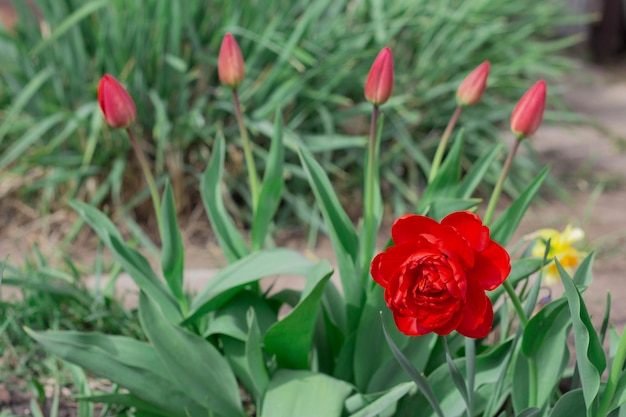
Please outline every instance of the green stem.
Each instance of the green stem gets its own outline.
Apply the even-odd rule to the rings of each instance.
[[[609,411],[619,381],[622,368],[626,359],[626,326],[622,334],[611,368],[604,392],[603,392],[597,416],[600,417],[606,417]]]
[[[512,302],[516,312],[523,327],[525,327],[529,319],[527,318],[519,297],[512,286],[508,280],[503,281],[503,286]]]
[[[489,225],[501,193],[504,182],[510,170],[512,163],[514,157],[521,143],[521,139],[516,139],[516,140],[511,150],[508,155],[498,180],[491,195],[488,206],[483,219],[484,224]]]
[[[445,130],[437,148],[433,161],[429,175],[428,182],[431,183],[434,179],[437,174],[443,158],[443,155],[447,146],[447,143],[456,124],[459,118],[463,108],[462,106],[457,106]]]
[[[134,134],[130,128],[125,129],[129,136],[134,151],[144,175],[146,181],[151,195],[156,216],[159,233],[162,231],[161,208],[159,195],[154,178],[151,171],[149,163],[144,154]]]
[[[258,203],[259,193],[259,180],[254,161],[252,150],[251,142],[249,138],[247,130],[245,126],[237,89],[233,89],[233,98],[235,109],[236,117],[241,136],[242,138],[245,161],[248,173],[252,204],[253,213],[256,212]]]
[[[376,234],[375,215],[375,194],[376,174],[377,129],[379,114],[379,108],[376,104],[373,106],[370,127],[369,141],[366,178],[364,186],[364,205],[363,212],[364,222],[363,226],[364,234],[362,258],[362,271],[363,279],[367,280],[369,268],[368,268],[375,245]]]
[[[468,405],[469,416],[473,415],[474,401],[475,379],[476,353],[475,339],[467,337],[465,337],[465,349],[466,371],[467,384],[468,398]]]

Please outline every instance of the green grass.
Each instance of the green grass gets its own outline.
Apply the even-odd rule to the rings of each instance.
[[[115,299],[106,287],[97,285],[93,288],[87,288],[75,264],[68,260],[63,267],[52,267],[35,247],[32,258],[24,260],[25,266],[18,268],[2,262],[2,277],[0,284],[0,355],[4,369],[0,369],[0,383],[5,382],[4,376],[26,378],[42,373],[48,374],[45,364],[41,361],[44,356],[43,352],[24,331],[24,327],[35,329],[58,329],[96,331],[112,334],[122,334],[142,337],[134,312],[125,309],[119,300]]]
[[[103,126],[96,100],[96,84],[103,73],[111,73],[124,82],[138,105],[138,131],[158,177],[170,174],[179,203],[188,209],[197,203],[196,179],[204,168],[215,136],[222,130],[229,141],[228,184],[238,219],[249,221],[244,170],[238,158],[238,138],[229,91],[219,86],[216,71],[217,50],[226,30],[236,35],[246,59],[247,77],[241,88],[241,97],[256,146],[257,166],[262,169],[275,109],[283,110],[289,161],[296,162],[294,148],[305,142],[335,179],[351,191],[363,171],[363,146],[370,107],[364,103],[362,88],[370,65],[381,46],[389,45],[393,48],[397,74],[394,97],[383,109],[386,119],[381,158],[385,191],[397,208],[414,198],[440,134],[454,107],[454,90],[465,74],[484,59],[493,62],[488,92],[481,104],[464,112],[461,123],[467,128],[467,160],[474,160],[498,135],[500,124],[506,121],[514,104],[528,86],[542,76],[556,81],[571,65],[556,52],[573,43],[573,39],[550,40],[556,27],[574,20],[562,12],[565,1],[453,0],[405,0],[364,2],[317,0],[312,2],[287,0],[249,1],[242,8],[229,1],[179,0],[146,0],[138,3],[121,0],[36,0],[45,21],[39,26],[26,6],[19,0],[20,24],[14,37],[5,33],[0,39],[0,104],[3,110],[0,126],[0,181],[6,176],[24,176],[36,169],[45,171],[44,179],[24,183],[17,195],[44,215],[64,205],[67,199],[78,197],[98,205],[106,203],[123,218],[135,206],[122,204],[121,182],[138,190],[144,185],[135,179],[137,167],[128,156],[130,145],[124,136]],[[310,193],[297,166],[287,162],[288,188],[282,219],[301,218],[310,223],[312,214],[304,210]],[[534,169],[532,162],[523,160],[507,189],[511,193],[528,182]],[[559,87],[550,83],[550,103],[557,104]],[[549,111],[547,119],[558,120],[562,113]],[[412,187],[397,187],[398,182],[408,182]]]

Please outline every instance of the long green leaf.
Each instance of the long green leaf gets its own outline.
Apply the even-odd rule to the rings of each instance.
[[[105,335],[97,333],[59,332],[36,332],[26,328],[27,333],[43,346],[48,351],[99,376],[110,380],[126,388],[134,395],[146,402],[164,410],[170,415],[178,417],[186,417],[185,410],[189,411],[192,415],[202,415],[203,409],[180,388],[172,384],[170,372],[163,366],[153,346],[125,337]]]
[[[136,250],[125,244],[119,232],[108,218],[102,212],[87,204],[71,200],[70,204],[92,228],[101,240],[113,254],[115,258],[141,289],[154,297],[172,322],[177,322],[182,319],[182,315],[176,302],[164,284],[154,272],[146,258]]]
[[[75,11],[64,21],[58,26],[46,37],[34,47],[30,54],[34,56],[38,55],[43,50],[50,45],[55,43],[59,37],[60,37],[72,28],[79,24],[81,20],[87,17],[99,9],[109,4],[109,0],[95,0],[87,3]]]
[[[334,244],[339,244],[339,248],[350,255],[355,261],[358,248],[358,239],[351,221],[339,202],[338,198],[332,185],[325,172],[309,151],[301,147],[299,150],[300,159],[307,175],[309,182],[324,217],[327,223]]]
[[[493,162],[499,154],[503,146],[501,142],[499,142],[494,145],[477,160],[473,164],[469,171],[463,178],[458,187],[459,197],[467,199],[471,197],[474,192],[484,179],[484,177],[490,169]]]
[[[309,364],[309,358],[311,346],[321,300],[326,285],[332,274],[332,270],[327,262],[321,262],[311,270],[307,277],[307,289],[303,293],[302,298],[289,315],[269,328],[264,339],[265,347],[268,352],[275,355],[280,367],[294,369],[307,369]]]
[[[200,188],[202,201],[207,212],[212,228],[225,255],[230,263],[245,256],[249,251],[244,241],[225,208],[222,193],[221,183],[223,176],[225,151],[224,146],[224,139],[222,135],[218,135],[214,143],[214,147],[212,153],[208,166],[202,178]]]
[[[253,250],[258,250],[263,246],[269,226],[282,198],[282,192],[284,184],[283,168],[284,158],[284,148],[282,134],[282,112],[277,110],[275,120],[274,130],[268,158],[267,157],[265,171],[259,196],[259,201],[254,213],[254,218],[252,223],[251,242]]]
[[[21,90],[19,94],[14,100],[10,108],[3,117],[2,123],[0,126],[0,144],[2,143],[6,135],[11,129],[15,123],[19,114],[47,80],[50,78],[53,73],[52,68],[46,68],[30,79],[29,83]]]
[[[186,301],[183,288],[184,250],[182,239],[178,224],[177,215],[173,192],[169,181],[167,181],[165,187],[161,207],[162,228],[161,232],[162,248],[162,270],[166,281],[174,297],[183,305]]]
[[[191,310],[185,321],[190,321],[210,311],[218,308],[235,294],[244,285],[257,281],[262,278],[275,275],[283,276],[288,275],[306,276],[314,264],[299,253],[291,250],[279,248],[260,251],[247,256],[223,269],[217,274],[193,300]]]
[[[355,328],[358,322],[358,318],[354,317],[350,312],[358,311],[364,298],[364,291],[356,269],[357,254],[359,246],[358,238],[351,221],[339,202],[338,197],[324,170],[307,149],[300,147],[299,152],[300,159],[329,232],[337,260],[342,286],[348,306],[348,325],[349,329]]]
[[[584,398],[588,415],[591,415],[591,411],[600,389],[600,377],[606,367],[606,361],[605,354],[596,332],[590,319],[588,311],[582,298],[572,279],[556,258],[555,260],[558,270],[565,289],[565,293],[568,303],[573,324],[576,354],[578,367],[582,384]]]
[[[424,397],[425,397],[432,408],[439,417],[443,417],[445,416],[440,406],[439,401],[435,395],[428,381],[421,373],[416,370],[406,357],[399,349],[391,337],[386,327],[381,313],[382,326],[385,338],[395,358],[415,383]]]
[[[350,417],[375,417],[395,404],[401,399],[415,389],[415,384],[412,382],[405,382],[394,387],[388,390],[386,393],[370,403],[355,413],[350,415]]]
[[[214,346],[204,339],[180,327],[171,324],[165,317],[157,304],[143,290],[140,294],[140,303],[139,314],[142,326],[159,357],[178,385],[192,398],[198,403],[206,407],[203,415],[208,415],[212,412],[225,416],[238,416],[245,417],[242,407],[237,382],[233,373],[225,359]]]
[[[46,135],[48,131],[61,122],[64,118],[63,114],[55,114],[40,121],[30,129],[22,136],[14,140],[11,146],[3,152],[2,156],[0,159],[0,171],[5,169],[10,164],[36,143],[41,140],[42,137]]]

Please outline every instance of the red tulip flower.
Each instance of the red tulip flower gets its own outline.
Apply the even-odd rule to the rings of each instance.
[[[238,44],[234,37],[228,32],[224,37],[220,48],[218,60],[218,73],[221,83],[232,88],[237,88],[241,83],[245,76],[245,66],[242,54]]]
[[[371,264],[371,274],[374,280],[385,289],[384,297],[387,305],[392,312],[397,328],[406,335],[417,336],[433,332],[444,336],[455,330],[466,337],[483,338],[489,334],[493,323],[493,308],[485,291],[494,289],[503,283],[511,269],[510,258],[505,249],[491,239],[489,230],[477,215],[467,212],[456,212],[445,217],[440,223],[422,215],[405,215],[394,222],[391,232],[394,244],[375,257]]]
[[[544,80],[540,80],[529,89],[520,99],[512,113],[511,118],[511,129],[515,136],[521,139],[528,137],[535,133],[542,121],[545,107],[546,97],[546,84]]]
[[[376,105],[381,105],[388,101],[392,93],[394,81],[394,72],[392,51],[389,47],[385,47],[378,54],[371,68],[366,81],[364,92],[367,100]]]
[[[120,84],[118,80],[109,74],[105,74],[100,81],[98,87],[98,99],[100,107],[106,121],[111,127],[118,128],[124,128],[132,124],[136,117],[136,109],[135,104],[125,88]]]
[[[460,106],[468,106],[476,104],[479,101],[485,90],[490,68],[490,63],[486,61],[477,67],[469,74],[465,78],[458,88],[456,94],[457,101]]]

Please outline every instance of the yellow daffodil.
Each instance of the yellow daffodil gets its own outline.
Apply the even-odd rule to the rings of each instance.
[[[574,245],[583,240],[585,235],[582,229],[567,225],[565,229],[561,232],[554,229],[541,229],[527,236],[531,239],[537,239],[531,253],[535,257],[543,257],[546,249],[546,244],[550,239],[550,246],[547,258],[549,259],[556,258],[567,272],[571,275],[575,270],[581,261],[585,254],[577,249]],[[548,284],[555,284],[560,278],[556,264],[552,262],[544,268],[544,276]]]

